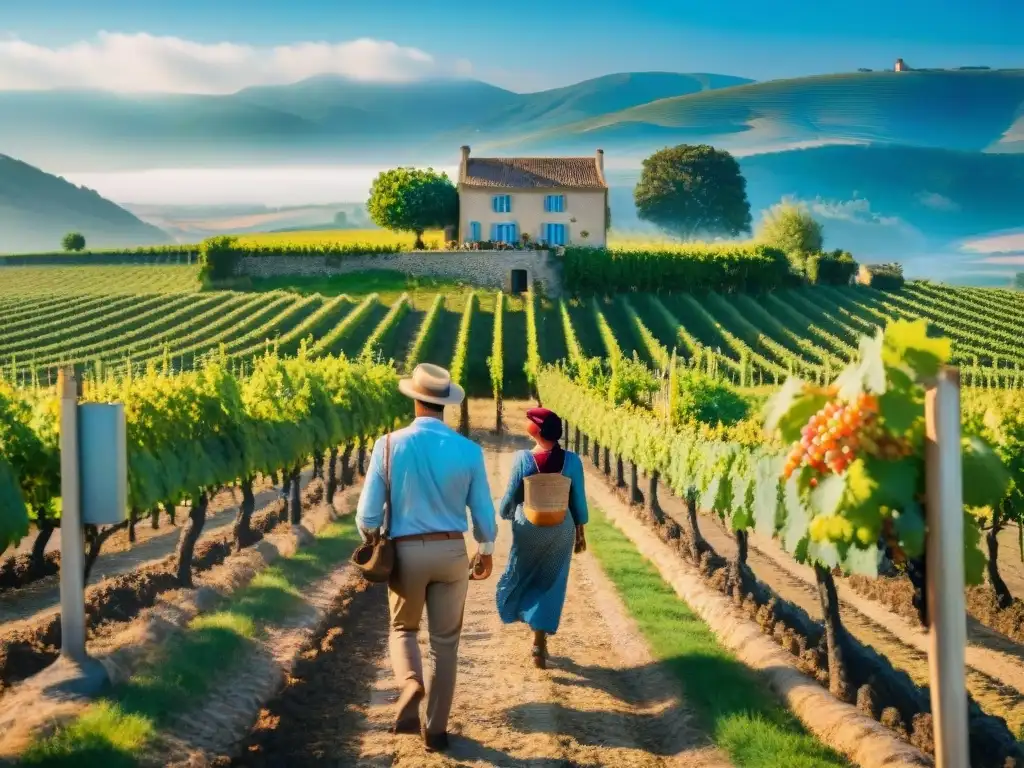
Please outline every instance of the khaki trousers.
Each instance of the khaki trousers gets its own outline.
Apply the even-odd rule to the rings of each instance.
[[[433,541],[396,541],[396,562],[389,584],[389,599],[391,623],[389,642],[391,663],[400,690],[409,681],[414,680],[424,685],[426,692],[426,729],[428,733],[442,733],[446,731],[455,691],[458,650],[468,589],[469,561],[464,539]],[[417,637],[424,608],[426,608],[432,674],[425,679]]]

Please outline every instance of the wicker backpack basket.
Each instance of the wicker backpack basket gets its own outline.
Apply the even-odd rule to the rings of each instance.
[[[564,521],[568,506],[571,480],[561,474],[547,473],[538,473],[524,479],[524,515],[529,522],[537,526],[546,527],[559,525]]]

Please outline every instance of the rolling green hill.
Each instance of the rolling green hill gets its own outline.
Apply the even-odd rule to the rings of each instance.
[[[171,239],[158,228],[144,223],[127,211],[89,189],[79,187],[5,155],[0,155],[0,254],[10,253],[59,250],[61,237],[69,231],[82,232],[89,247],[117,247],[168,243]]]
[[[257,157],[261,165],[306,160],[391,164],[451,160],[459,144],[470,143],[476,151],[496,154],[590,152],[600,145],[611,155],[636,158],[672,142],[710,142],[743,154],[826,144],[886,143],[976,152],[1013,153],[1023,149],[1021,122],[1024,108],[1024,70],[934,71],[852,73],[756,82],[716,74],[620,73],[538,93],[519,94],[471,79],[382,84],[322,76],[289,85],[251,88],[226,96],[170,95],[131,96],[89,91],[0,92],[0,146],[15,156],[67,171],[252,164]],[[122,151],[130,140],[133,152]]]
[[[334,76],[319,76],[289,85],[253,87],[225,96],[175,94],[134,96],[88,91],[0,92],[0,146],[15,156],[68,171],[125,169],[135,167],[177,167],[250,163],[257,156],[262,164],[309,158],[388,163],[422,161],[425,157],[452,156],[459,146],[482,132],[496,136],[510,136],[612,112],[662,98],[750,82],[725,75],[651,72],[611,75],[553,90],[523,95],[474,80],[437,80],[408,83],[367,83]],[[133,152],[122,151],[129,140]]]
[[[566,149],[598,146],[624,153],[643,153],[663,144],[702,141],[722,144],[736,150],[823,143],[890,143],[972,151],[1010,151],[1020,147],[1019,137],[1010,131],[1024,109],[1024,70],[1005,71],[930,71],[850,73],[761,82],[668,98],[510,140],[504,144],[516,151]]]

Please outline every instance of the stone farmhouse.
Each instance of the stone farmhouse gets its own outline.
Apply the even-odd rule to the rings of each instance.
[[[459,239],[464,242],[493,241],[531,243],[543,248],[570,245],[605,246],[608,224],[608,187],[604,173],[604,152],[600,149],[591,157],[475,158],[470,156],[470,146],[462,146],[457,187],[459,196]]]

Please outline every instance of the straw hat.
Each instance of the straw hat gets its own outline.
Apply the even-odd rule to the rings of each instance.
[[[416,366],[410,377],[401,379],[399,383],[399,391],[404,395],[414,400],[441,406],[461,404],[465,397],[465,393],[462,387],[452,381],[448,371],[436,365],[424,363]]]

